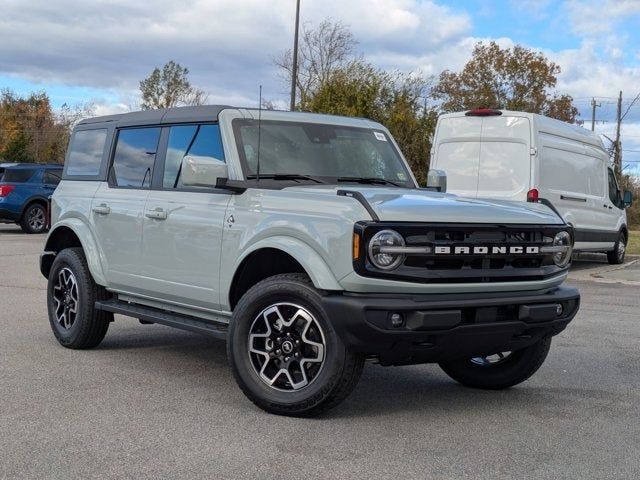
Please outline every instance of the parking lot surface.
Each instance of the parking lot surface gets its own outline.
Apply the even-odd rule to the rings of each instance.
[[[271,416],[253,406],[239,391],[229,371],[223,342],[157,325],[142,325],[133,319],[117,316],[101,346],[91,351],[64,350],[55,340],[48,325],[45,300],[46,282],[36,267],[45,236],[27,236],[12,226],[0,226],[0,478],[214,478],[218,479],[407,478],[594,478],[640,479],[640,297],[637,286],[575,281],[582,293],[582,310],[566,331],[555,337],[547,362],[531,380],[506,392],[475,391],[455,384],[434,365],[385,368],[369,363],[354,393],[340,406],[319,419],[305,420]]]

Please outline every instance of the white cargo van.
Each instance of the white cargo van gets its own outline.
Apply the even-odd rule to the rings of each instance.
[[[610,263],[623,263],[628,234],[625,208],[631,204],[631,192],[621,193],[607,153],[599,136],[586,129],[540,115],[514,111],[486,109],[441,115],[438,121],[431,154],[431,169],[445,171],[448,192],[468,197],[514,201],[548,201],[575,230],[575,248],[579,251],[606,252]]]

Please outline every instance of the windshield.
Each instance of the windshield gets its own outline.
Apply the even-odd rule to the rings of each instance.
[[[414,188],[410,175],[404,163],[387,134],[379,130],[326,124],[274,121],[261,121],[260,141],[260,175],[308,176],[329,183],[358,181],[375,179],[383,183],[405,187]],[[243,119],[234,119],[233,124],[235,137],[246,178],[256,174],[258,155],[258,121]]]

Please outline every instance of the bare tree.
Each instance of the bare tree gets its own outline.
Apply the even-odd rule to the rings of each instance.
[[[203,105],[207,100],[208,96],[204,91],[194,88],[190,83],[187,77],[189,70],[172,60],[165,64],[162,70],[156,67],[148,77],[139,83],[142,100],[141,108],[145,110],[151,109],[166,108],[174,107],[180,105]]]
[[[326,84],[332,73],[344,67],[353,60],[353,53],[357,42],[348,27],[339,22],[333,22],[327,18],[314,28],[308,23],[303,25],[298,54],[298,70],[296,82],[297,87],[298,107],[303,110],[307,108],[309,101],[322,85]],[[280,68],[283,79],[287,84],[291,83],[293,57],[292,50],[290,49],[273,59],[273,63]]]

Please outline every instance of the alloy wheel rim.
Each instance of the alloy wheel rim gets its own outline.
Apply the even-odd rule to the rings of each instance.
[[[76,321],[79,303],[78,286],[74,273],[69,268],[65,267],[59,271],[56,281],[53,288],[53,296],[56,320],[61,327],[66,330],[70,329]]]
[[[278,303],[270,306],[259,313],[254,320],[249,331],[248,352],[253,369],[262,382],[274,389],[282,391],[297,391],[310,385],[319,375],[324,365],[326,345],[323,331],[315,317],[304,307],[291,303]]]
[[[470,362],[475,365],[483,367],[490,367],[504,362],[511,356],[512,352],[510,350],[505,352],[501,352],[490,355],[474,357],[470,359]]]
[[[42,208],[33,208],[29,213],[28,219],[28,223],[31,228],[36,231],[43,229],[45,225],[45,214]]]

